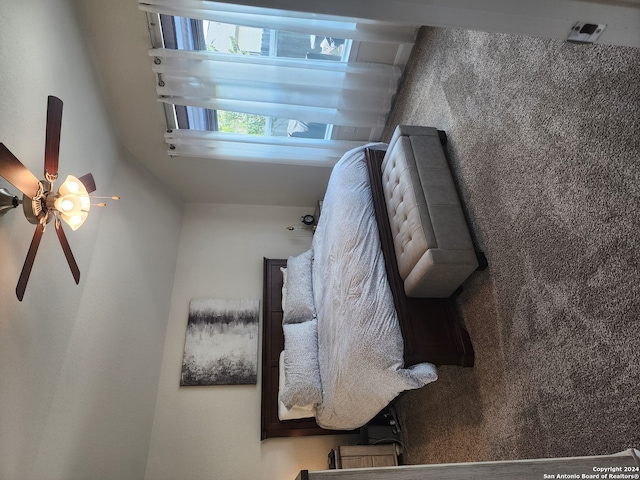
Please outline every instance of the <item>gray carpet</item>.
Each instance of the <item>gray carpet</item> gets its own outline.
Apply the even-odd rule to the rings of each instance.
[[[607,454],[640,445],[640,49],[576,44],[535,38],[454,30],[422,28],[384,136],[388,142],[395,124],[430,125],[447,131],[449,157],[477,246],[488,256],[489,269],[471,276],[457,302],[477,353],[475,368],[441,367],[439,381],[399,398],[398,406],[407,463],[432,463]]]

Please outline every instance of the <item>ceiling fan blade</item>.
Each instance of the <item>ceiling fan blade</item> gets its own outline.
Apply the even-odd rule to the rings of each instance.
[[[44,231],[44,226],[42,223],[38,223],[37,227],[30,246],[16,289],[17,298],[22,301],[33,265],[42,235]]]
[[[75,281],[78,285],[80,277],[80,271],[78,266],[76,262],[61,224],[60,220],[56,217],[55,227],[58,237]]]
[[[48,174],[54,177],[58,174],[58,164],[60,141],[63,102],[59,98],[49,95],[48,100],[45,148],[45,160],[44,162],[45,176]]]
[[[0,176],[4,177],[9,182],[29,198],[35,197],[39,191],[40,187],[40,183],[37,177],[30,172],[7,148],[4,144],[0,143]]]
[[[79,179],[85,187],[86,188],[88,193],[93,193],[96,189],[96,185],[93,177],[91,173],[89,173],[85,175],[79,178]]]

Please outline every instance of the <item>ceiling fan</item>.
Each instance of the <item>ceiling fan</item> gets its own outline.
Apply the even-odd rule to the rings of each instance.
[[[44,180],[40,180],[15,157],[4,144],[0,143],[0,176],[3,177],[23,194],[22,201],[4,189],[0,189],[0,215],[22,203],[26,219],[37,226],[30,245],[16,289],[17,298],[22,301],[38,248],[47,223],[54,220],[56,232],[76,284],[80,282],[80,272],[61,224],[61,218],[74,230],[80,227],[86,219],[90,206],[89,194],[96,189],[93,177],[90,173],[79,178],[69,175],[56,192],[53,185],[57,179],[63,102],[58,97],[48,96],[44,164]]]

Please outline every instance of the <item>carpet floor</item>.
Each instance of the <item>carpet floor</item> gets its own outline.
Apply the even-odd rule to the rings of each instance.
[[[640,49],[594,45],[579,45],[555,40],[448,29],[421,28],[383,137],[388,142],[396,124],[428,125],[447,131],[449,159],[476,245],[486,254],[490,267],[471,276],[456,302],[474,345],[477,360],[474,368],[440,367],[439,381],[402,396],[397,402],[406,462],[412,464],[611,454],[640,444]]]

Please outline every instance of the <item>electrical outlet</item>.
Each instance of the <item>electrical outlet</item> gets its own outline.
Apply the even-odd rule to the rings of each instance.
[[[594,24],[582,22],[578,22],[573,27],[566,41],[578,43],[593,43],[597,41],[602,32],[605,28],[607,24]]]

